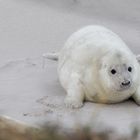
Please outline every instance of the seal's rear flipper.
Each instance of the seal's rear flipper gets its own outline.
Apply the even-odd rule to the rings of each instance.
[[[51,60],[58,61],[58,59],[59,53],[53,52],[51,53],[47,53],[42,55],[43,59],[43,66],[41,67],[45,68],[45,59],[50,59]]]
[[[45,58],[50,59],[56,61],[58,60],[58,57],[59,53],[52,52],[54,53],[47,53],[42,55],[44,59]]]

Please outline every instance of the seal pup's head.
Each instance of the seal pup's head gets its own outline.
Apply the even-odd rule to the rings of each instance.
[[[117,51],[115,52],[116,51],[108,53],[103,57],[102,57],[101,61],[101,65],[99,73],[100,81],[105,91],[115,93],[134,93],[137,87],[138,81],[138,70],[139,66],[138,61],[137,61],[135,56],[131,53],[119,52]]]

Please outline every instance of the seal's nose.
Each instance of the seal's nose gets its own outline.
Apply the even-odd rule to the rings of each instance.
[[[131,82],[129,81],[124,81],[126,82],[122,82],[122,86],[126,86],[130,85]]]

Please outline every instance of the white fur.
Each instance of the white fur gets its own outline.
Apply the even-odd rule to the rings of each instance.
[[[74,108],[81,107],[84,101],[85,100],[102,103],[115,103],[120,102],[133,96],[137,103],[140,104],[140,79],[139,81],[140,73],[140,67],[136,58],[134,54],[130,50],[127,46],[119,37],[119,36],[104,27],[100,26],[88,26],[73,34],[68,40],[63,48],[59,54],[58,65],[58,69],[59,79],[64,89],[66,90],[67,94],[65,101],[66,105]],[[119,85],[115,84],[116,80],[111,81],[107,68],[112,67],[115,63],[116,66],[122,64],[131,65],[133,68],[133,73],[130,75],[132,79],[132,85],[131,87],[121,91],[118,90]],[[125,72],[122,73],[125,75]]]

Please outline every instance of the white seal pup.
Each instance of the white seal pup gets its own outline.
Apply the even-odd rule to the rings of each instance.
[[[65,45],[60,52],[58,56],[58,72],[60,82],[64,89],[66,90],[67,94],[65,101],[66,105],[73,108],[77,108],[82,106],[84,101],[91,101],[101,103],[117,103],[127,99],[130,97],[133,97],[137,104],[140,104],[140,67],[138,61],[136,57],[130,50],[124,42],[120,38],[120,37],[105,27],[93,25],[94,26],[88,26],[74,33],[67,41]],[[55,58],[51,59],[57,59],[57,56],[55,54]]]

